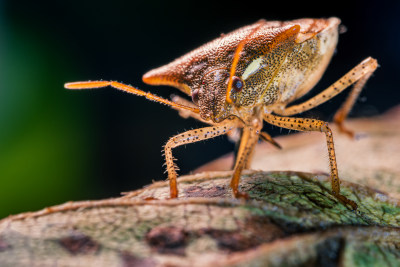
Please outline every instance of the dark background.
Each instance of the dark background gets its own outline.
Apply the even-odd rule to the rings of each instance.
[[[0,218],[10,214],[37,209],[71,200],[94,199],[117,196],[121,192],[138,188],[155,180],[165,179],[161,149],[168,138],[182,131],[203,126],[198,121],[181,119],[176,112],[164,106],[111,89],[80,91],[70,91],[63,89],[64,82],[101,79],[122,81],[167,98],[178,90],[167,87],[152,87],[142,83],[141,77],[146,71],[164,64],[225,33],[263,18],[269,20],[287,20],[305,17],[339,17],[348,30],[341,35],[337,51],[326,74],[312,93],[322,90],[368,56],[377,57],[380,67],[368,83],[352,113],[352,117],[378,115],[399,103],[400,21],[400,5],[398,1],[258,1],[142,1],[0,1]],[[182,174],[233,150],[234,145],[224,137],[174,149]],[[346,93],[306,114],[313,117],[330,120]],[[266,127],[275,136],[280,130]]]

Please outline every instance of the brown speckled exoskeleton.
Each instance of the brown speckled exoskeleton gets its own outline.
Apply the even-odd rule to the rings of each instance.
[[[284,128],[301,131],[319,131],[325,133],[329,157],[332,193],[340,201],[356,210],[357,204],[340,194],[340,181],[338,175],[332,132],[327,123],[316,119],[291,117],[288,116],[301,113],[317,106],[332,98],[353,84],[352,90],[342,107],[337,111],[334,120],[342,131],[351,134],[342,124],[366,82],[377,67],[377,61],[371,57],[367,58],[330,86],[312,98],[302,103],[290,106],[286,106],[309,92],[322,76],[333,54],[338,40],[338,30],[340,21],[337,17],[327,19],[302,19],[284,22],[276,21],[261,21],[239,29],[214,40],[164,66],[150,71],[143,76],[143,82],[154,85],[168,85],[176,87],[191,97],[193,102],[177,97],[170,101],[121,83],[112,81],[93,81],[68,83],[64,86],[69,89],[83,89],[109,86],[163,103],[181,111],[181,116],[191,116],[209,124],[210,126],[181,133],[169,139],[165,146],[165,155],[170,187],[170,198],[178,197],[176,166],[172,154],[172,148],[182,145],[212,138],[220,135],[232,133],[236,129],[243,129],[230,186],[235,197],[247,197],[246,193],[240,192],[238,186],[241,173],[243,169],[249,168],[255,145],[260,137],[275,144],[267,133],[261,131],[264,122]]]

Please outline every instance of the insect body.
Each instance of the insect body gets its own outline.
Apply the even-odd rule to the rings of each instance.
[[[272,138],[266,133],[261,131],[264,122],[284,128],[302,131],[319,131],[325,133],[327,142],[331,173],[331,183],[333,195],[342,202],[356,209],[358,204],[340,194],[340,182],[338,174],[332,132],[326,122],[314,119],[288,117],[313,108],[330,99],[354,83],[353,89],[344,104],[335,115],[335,121],[343,132],[352,133],[344,128],[343,122],[367,80],[377,67],[377,60],[370,58],[366,59],[325,90],[303,103],[287,107],[287,105],[309,92],[319,80],[327,67],[337,44],[340,20],[336,18],[327,19],[302,19],[284,22],[274,21],[261,21],[239,29],[212,41],[166,65],[148,72],[143,77],[143,82],[154,85],[168,85],[176,87],[191,97],[192,102],[179,98],[170,101],[121,83],[105,81],[95,81],[68,83],[65,87],[71,89],[99,88],[109,86],[154,100],[168,105],[180,111],[184,116],[191,116],[211,125],[210,126],[185,132],[172,137],[165,145],[165,155],[170,186],[170,196],[175,199],[178,195],[176,168],[172,154],[172,148],[230,133],[235,129],[242,128],[242,135],[231,182],[234,197],[247,197],[238,188],[241,171],[249,167],[254,148],[260,137],[273,142]]]

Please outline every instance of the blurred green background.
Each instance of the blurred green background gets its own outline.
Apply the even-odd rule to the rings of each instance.
[[[400,54],[400,37],[399,24],[400,5],[398,1],[337,1],[333,2],[311,1],[240,1],[99,1],[2,1],[0,3],[0,218],[24,211],[35,210],[70,200],[96,199],[116,196],[121,192],[138,188],[155,180],[165,179],[161,150],[168,138],[184,130],[203,126],[198,121],[183,119],[167,107],[109,89],[85,91],[66,91],[63,87],[64,82],[101,79],[122,81],[167,98],[178,90],[167,87],[153,88],[142,83],[141,76],[150,69],[165,64],[200,45],[234,29],[261,19],[287,20],[304,17],[340,17],[348,31],[340,36],[338,50],[326,74],[315,90],[322,90],[368,56],[376,57],[381,66],[369,82],[351,116],[367,116],[379,114],[399,103],[398,81]],[[225,137],[174,150],[182,175],[214,158],[232,151],[233,146]],[[339,97],[308,113],[309,116],[330,120],[344,97]],[[267,131],[275,135],[280,133],[279,129],[267,127]]]

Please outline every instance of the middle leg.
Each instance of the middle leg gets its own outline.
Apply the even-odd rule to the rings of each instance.
[[[233,193],[236,198],[247,198],[247,194],[243,193],[238,190],[240,176],[243,170],[249,168],[253,154],[255,146],[259,138],[260,131],[262,127],[262,123],[258,122],[251,126],[245,126],[243,129],[242,135],[240,140],[240,144],[238,152],[231,181],[231,186]]]
[[[327,123],[323,121],[314,119],[300,118],[282,117],[269,114],[264,114],[264,120],[269,123],[280,127],[294,130],[303,131],[317,131],[324,132],[326,136],[327,145],[330,164],[330,173],[332,191],[334,196],[340,201],[351,206],[355,211],[357,208],[357,204],[353,201],[340,194],[340,180],[338,174],[334,145],[332,132]]]

